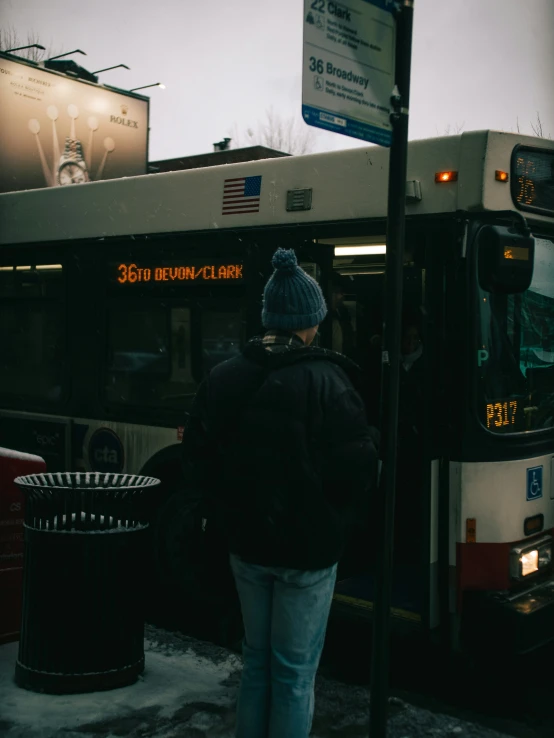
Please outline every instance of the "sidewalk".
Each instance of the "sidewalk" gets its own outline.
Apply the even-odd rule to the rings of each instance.
[[[125,688],[82,695],[56,696],[39,694],[20,689],[14,684],[13,675],[18,643],[0,645],[0,736],[10,738],[111,738],[118,736],[133,738],[233,738],[234,711],[241,670],[241,657],[213,645],[148,626],[145,645],[146,671],[136,684]],[[367,687],[350,686],[319,676],[316,687],[316,710],[312,738],[368,738],[369,691]],[[427,711],[393,699],[390,711],[389,738],[417,738],[421,736],[443,738],[508,738],[502,734],[471,723]]]

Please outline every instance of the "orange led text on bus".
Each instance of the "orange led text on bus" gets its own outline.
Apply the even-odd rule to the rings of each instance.
[[[487,403],[486,408],[486,427],[490,428],[491,426],[498,427],[506,426],[515,423],[518,402],[515,400],[501,402]]]
[[[175,281],[218,281],[239,280],[243,279],[243,264],[191,266],[180,266],[164,267],[142,268],[133,263],[130,264],[120,264],[117,268],[120,273],[117,279],[119,283]]]
[[[519,190],[516,196],[517,202],[527,205],[531,205],[535,198],[535,185],[532,177],[535,175],[536,171],[535,163],[522,157],[518,157],[516,163],[517,172],[520,172],[523,168],[523,172],[517,179]]]
[[[511,259],[529,261],[529,250],[525,248],[517,247],[504,247],[504,259]]]

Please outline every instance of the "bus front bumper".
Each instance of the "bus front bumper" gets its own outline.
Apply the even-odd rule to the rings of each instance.
[[[549,642],[554,640],[554,574],[551,577],[522,592],[514,593],[505,593],[491,592],[483,593],[471,603],[468,614],[471,624],[468,635],[475,638],[484,649],[491,647],[505,653],[524,654],[532,651]],[[474,647],[479,644],[473,643]]]

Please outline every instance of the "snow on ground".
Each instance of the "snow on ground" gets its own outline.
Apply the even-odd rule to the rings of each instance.
[[[90,694],[61,696],[41,694],[19,689],[13,679],[18,643],[0,645],[0,735],[10,738],[114,738],[119,735],[134,738],[233,738],[234,709],[240,678],[241,658],[215,645],[147,626],[145,645],[146,670],[137,683],[128,687]],[[348,685],[319,676],[316,687],[316,710],[312,738],[368,738],[369,688]],[[507,738],[502,734],[461,720],[430,712],[393,698],[390,707],[389,738],[416,738],[423,736],[454,738]]]

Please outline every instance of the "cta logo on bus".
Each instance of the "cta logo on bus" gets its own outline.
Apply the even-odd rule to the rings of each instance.
[[[114,431],[108,428],[100,428],[95,431],[91,437],[88,446],[88,453],[90,466],[92,470],[104,473],[119,473],[123,470],[124,462],[124,450],[121,441]]]

